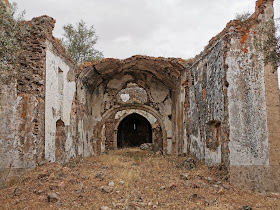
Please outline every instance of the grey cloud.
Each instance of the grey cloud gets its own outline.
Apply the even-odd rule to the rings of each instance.
[[[63,32],[62,25],[69,23],[75,23],[82,19],[89,25],[94,25],[99,38],[99,42],[97,48],[103,51],[106,57],[124,58],[136,54],[146,54],[154,56],[177,57],[189,58],[194,56],[200,52],[212,37],[221,31],[229,20],[233,19],[236,13],[249,10],[254,12],[255,0],[214,0],[216,1],[202,0],[193,1],[187,0],[82,0],[78,1],[68,0],[12,0],[17,2],[20,9],[26,9],[27,13],[27,18],[30,19],[35,16],[46,14],[53,17],[57,20],[56,27],[54,32],[55,36],[60,37]],[[275,7],[279,13],[280,6],[279,2],[275,1]]]

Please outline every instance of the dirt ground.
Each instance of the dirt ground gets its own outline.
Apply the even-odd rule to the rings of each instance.
[[[175,157],[159,155],[133,148],[113,151],[104,155],[82,159],[71,160],[67,165],[61,165],[57,163],[43,164],[37,167],[24,177],[21,182],[12,181],[11,186],[0,190],[0,209],[98,209],[189,209],[280,209],[280,199],[273,196],[271,194],[263,195],[231,186],[227,181],[228,177],[223,168],[209,168],[195,160],[195,165],[191,158],[184,162],[187,157]]]

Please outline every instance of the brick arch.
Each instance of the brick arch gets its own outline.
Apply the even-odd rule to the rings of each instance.
[[[138,104],[140,105],[123,106],[114,107],[103,114],[101,123],[102,127],[101,142],[101,147],[104,151],[106,146],[113,149],[117,148],[117,138],[118,128],[123,119],[132,114],[138,114],[148,120],[152,127],[153,133],[153,143],[159,145],[165,154],[167,150],[167,133],[163,122],[159,113],[154,109],[148,106]],[[110,124],[112,133],[110,134],[112,143],[107,143],[108,139],[106,136],[106,125]],[[156,139],[160,134],[163,141],[158,143]],[[161,132],[159,134],[156,132]]]
[[[186,61],[182,59],[176,58],[157,58],[146,56],[137,55],[126,59],[121,60],[119,59],[112,59],[108,58],[89,65],[80,65],[82,70],[79,76],[79,80],[85,85],[93,89],[97,87],[106,80],[114,78],[118,74],[128,72],[133,72],[137,74],[142,74],[143,72],[147,72],[151,74],[172,89],[176,87],[182,72],[186,71]]]

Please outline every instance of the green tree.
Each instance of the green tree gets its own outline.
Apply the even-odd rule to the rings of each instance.
[[[93,61],[103,58],[103,53],[99,51],[94,48],[96,43],[97,43],[98,38],[96,34],[95,30],[93,26],[87,27],[85,22],[82,19],[81,21],[77,23],[75,28],[72,24],[68,24],[63,26],[64,32],[62,42],[63,43],[65,47],[72,56],[74,60],[78,63],[82,63],[86,61],[92,62]]]
[[[15,18],[14,19],[14,15],[16,10],[16,4],[12,4],[11,6],[6,4],[5,1],[0,1],[0,65],[5,65],[6,67],[9,65],[13,65],[17,64],[18,58],[18,57],[22,52],[22,46],[20,40],[23,40],[25,35],[27,34],[27,25],[23,20],[23,14],[25,13],[21,13],[19,17]]]
[[[265,24],[265,28],[264,26],[261,30],[263,33],[265,37],[265,39],[261,46],[261,50],[262,50],[264,54],[264,58],[265,64],[268,64],[269,63],[275,66],[276,67],[280,67],[280,18],[279,18],[272,21],[270,21]]]

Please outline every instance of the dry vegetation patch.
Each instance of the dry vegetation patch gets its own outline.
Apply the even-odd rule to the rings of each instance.
[[[15,183],[12,187],[0,190],[0,209],[107,209],[141,209],[251,209],[279,209],[280,203],[280,199],[270,197],[232,187],[226,180],[227,176],[222,167],[215,167],[211,169],[195,160],[196,166],[192,169],[188,169],[184,163],[185,157],[177,157],[156,155],[151,152],[142,151],[138,149],[123,149],[110,152],[104,155],[82,159],[76,159],[63,166],[57,163],[46,164],[39,166],[28,174],[21,182]]]

